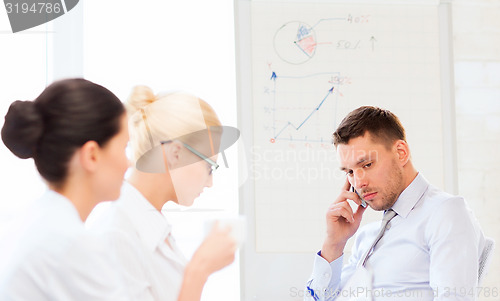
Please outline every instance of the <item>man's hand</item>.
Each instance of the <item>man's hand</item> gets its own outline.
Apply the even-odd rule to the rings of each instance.
[[[345,245],[348,239],[353,236],[359,227],[365,208],[361,206],[361,198],[354,192],[349,191],[351,186],[347,178],[345,184],[343,187],[341,192],[335,201],[330,206],[327,211],[326,217],[327,227],[327,237],[321,251],[321,256],[330,262],[338,258],[342,255]],[[355,213],[353,211],[347,200],[352,200],[359,205]]]

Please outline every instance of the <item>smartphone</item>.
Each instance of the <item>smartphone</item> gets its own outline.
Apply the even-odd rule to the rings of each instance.
[[[361,197],[357,192],[354,187],[355,186],[351,186],[352,193],[353,192],[354,192],[360,197],[361,201],[361,206],[364,208],[368,207],[367,206],[367,204]]]

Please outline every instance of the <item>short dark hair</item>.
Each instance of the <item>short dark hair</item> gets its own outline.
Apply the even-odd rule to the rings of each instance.
[[[396,140],[402,140],[406,141],[406,136],[405,131],[398,117],[390,111],[376,107],[370,106],[363,106],[349,113],[342,121],[335,132],[333,134],[333,142],[336,148],[340,144],[348,144],[351,139],[364,136],[366,132],[369,132],[374,140],[385,145],[389,149]]]
[[[125,112],[125,108],[119,99],[109,90],[99,85],[83,79],[68,79],[55,82],[47,87],[34,101],[16,101],[10,105],[1,133],[3,142],[16,156],[24,159],[33,157],[37,168],[42,177],[52,184],[61,186],[67,175],[67,164],[76,150],[88,141],[96,141],[101,147],[120,131],[120,118]]]

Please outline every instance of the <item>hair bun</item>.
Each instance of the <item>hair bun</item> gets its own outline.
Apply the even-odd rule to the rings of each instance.
[[[126,106],[128,113],[131,115],[148,105],[152,103],[157,100],[157,98],[152,89],[146,86],[141,85],[134,87],[131,94],[128,99]]]
[[[18,100],[11,104],[5,117],[5,121],[1,133],[3,142],[12,153],[19,157],[24,159],[32,157],[39,141],[43,133],[43,119],[40,112],[37,109],[33,101],[20,101]]]

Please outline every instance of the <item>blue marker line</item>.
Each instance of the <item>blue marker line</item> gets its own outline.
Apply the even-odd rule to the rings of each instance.
[[[300,129],[300,128],[315,112],[319,110],[322,105],[330,94],[333,93],[333,88],[334,90],[333,86],[328,92],[327,94],[317,107],[312,111],[309,115],[299,126],[296,130]]]
[[[278,133],[274,138],[278,138],[281,133],[290,125],[296,129],[294,130],[299,130],[309,119],[315,112],[319,110],[322,105],[326,100],[329,95],[333,93],[334,88],[332,87],[328,92],[326,96],[324,97],[320,103],[307,117],[298,127],[294,126],[291,122],[288,122]]]
[[[294,43],[307,57],[311,58],[311,56],[306,52],[305,51],[301,46],[300,47],[296,41],[294,41]]]

